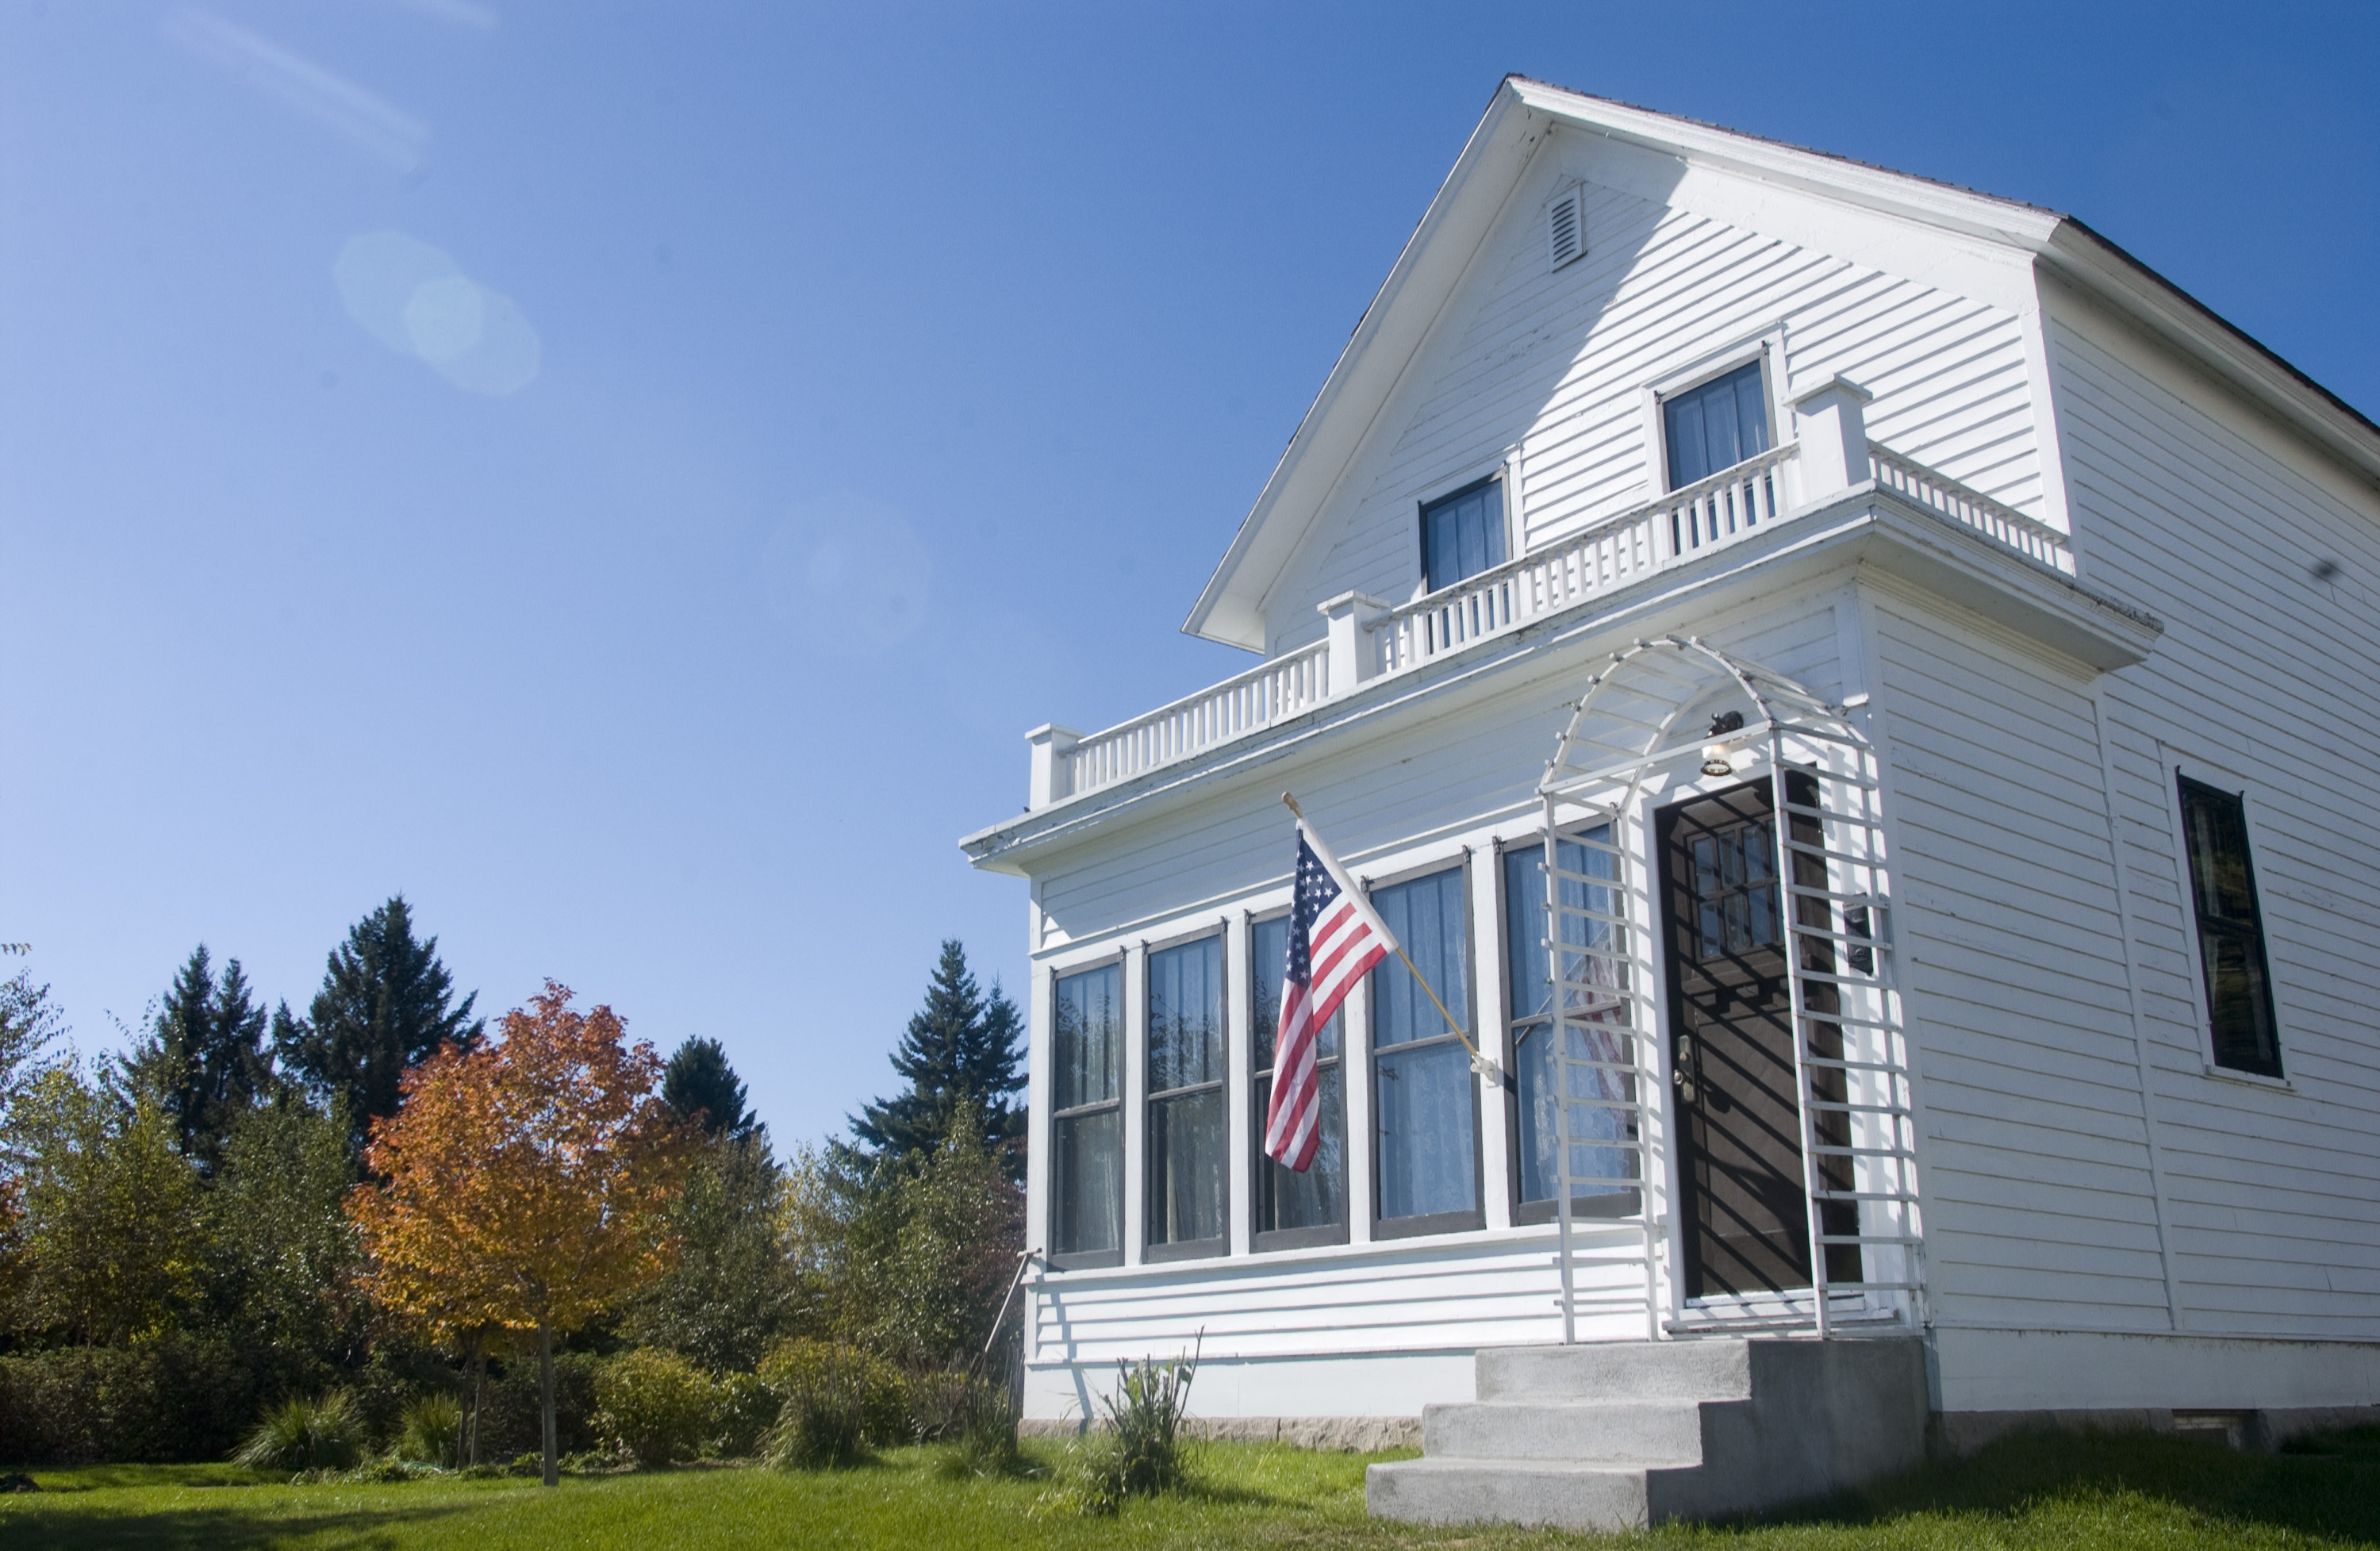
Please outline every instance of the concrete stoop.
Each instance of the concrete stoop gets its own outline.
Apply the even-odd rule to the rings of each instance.
[[[1842,1489],[1920,1462],[1929,1414],[1923,1345],[1916,1339],[1712,1338],[1486,1350],[1476,1354],[1476,1402],[1425,1408],[1422,1459],[1368,1468],[1367,1506],[1378,1517],[1434,1523],[1493,1521],[1606,1531],[1755,1510]]]

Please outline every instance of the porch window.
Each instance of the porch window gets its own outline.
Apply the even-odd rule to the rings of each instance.
[[[1501,480],[1493,476],[1422,506],[1422,526],[1427,590],[1433,592],[1505,563],[1507,553]]]
[[[1554,1009],[1547,942],[1550,937],[1542,845],[1532,844],[1504,853],[1502,883],[1511,1061],[1516,1085],[1518,1221],[1549,1220],[1555,1214],[1561,1117],[1555,1059]],[[1634,1081],[1624,1072],[1574,1067],[1571,1079],[1571,1175],[1574,1181],[1611,1181],[1637,1177],[1633,1115]],[[1613,878],[1612,860],[1608,852],[1565,838],[1555,842],[1564,906],[1607,915],[1619,914],[1615,888],[1576,879]],[[1624,1004],[1587,1005],[1595,992],[1572,988],[1572,1016],[1589,1019],[1589,1027],[1570,1029],[1571,1053],[1575,1060],[1624,1064],[1633,1060]],[[1572,1189],[1572,1215],[1617,1217],[1636,1211],[1639,1193],[1626,1184],[1577,1182]],[[1564,915],[1562,941],[1611,953],[1612,926]],[[1613,974],[1609,960],[1566,955],[1565,979],[1597,984]],[[1610,828],[1603,825],[1585,838],[1609,842]]]
[[[1226,1192],[1222,939],[1212,936],[1148,954],[1148,1240],[1152,1260],[1222,1252],[1225,1233]]]
[[[1284,915],[1254,923],[1251,928],[1251,1010],[1257,1072],[1253,1080],[1253,1145],[1257,1152],[1254,1247],[1260,1250],[1345,1242],[1348,1236],[1345,1177],[1343,1012],[1334,1014],[1317,1038],[1320,1110],[1317,1150],[1308,1169],[1300,1175],[1261,1154],[1263,1133],[1269,1108],[1291,919]]]
[[[1466,1051],[1402,962],[1392,959],[1371,972],[1378,1215],[1384,1237],[1480,1227],[1475,1085]],[[1463,868],[1457,867],[1376,890],[1371,902],[1449,1010],[1469,1034],[1471,983]]]
[[[1052,1259],[1059,1266],[1111,1266],[1122,1260],[1121,965],[1111,963],[1055,980],[1052,1113],[1052,1194],[1050,1236]]]
[[[1670,489],[1676,491],[1768,450],[1770,442],[1762,362],[1756,360],[1719,377],[1661,400]]]
[[[2250,853],[2243,796],[2177,776],[2215,1064],[2224,1068],[2276,1078],[2283,1075],[2260,909]]]

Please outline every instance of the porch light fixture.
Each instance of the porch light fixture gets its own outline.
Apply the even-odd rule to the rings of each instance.
[[[1740,731],[1745,722],[1741,711],[1731,710],[1714,716],[1706,734],[1711,740],[1703,746],[1701,772],[1706,776],[1722,777],[1739,773],[1752,763],[1753,757],[1749,750],[1730,751],[1723,740],[1725,735]]]

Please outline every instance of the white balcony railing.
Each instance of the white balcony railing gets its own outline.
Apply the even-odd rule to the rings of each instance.
[[[1386,610],[1339,637],[1352,645],[1351,660],[1334,662],[1330,638],[1271,660],[1222,683],[1100,733],[1081,736],[1053,729],[1061,740],[1049,749],[1047,797],[1037,787],[1036,804],[1104,788],[1295,716],[1374,677],[1400,673],[1749,539],[1791,518],[1804,501],[1799,445],[1788,442],[1642,507],[1402,606]],[[1865,442],[1865,473],[1876,485],[2070,576],[2075,570],[2065,534],[1882,447]]]

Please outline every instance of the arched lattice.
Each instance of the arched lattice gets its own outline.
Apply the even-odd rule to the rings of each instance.
[[[1641,1301],[1649,1337],[1694,1321],[1670,1254],[1669,1222],[1679,1216],[1677,1092],[1694,1078],[1664,1031],[1658,866],[1652,847],[1652,805],[1767,782],[1774,847],[1767,895],[1787,970],[1811,1288],[1730,1305],[1731,1323],[1811,1327],[1823,1337],[1848,1324],[1917,1323],[1924,1275],[1910,1064],[1888,930],[1890,900],[1877,757],[1851,716],[1783,676],[1692,637],[1671,636],[1616,651],[1580,697],[1537,789],[1543,801],[1551,1047],[1537,1051],[1552,1092],[1563,1339],[1575,1340],[1581,1315],[1612,1315]],[[1642,1241],[1634,1250],[1617,1219],[1583,1241],[1576,1207],[1624,1206],[1632,1192]]]

